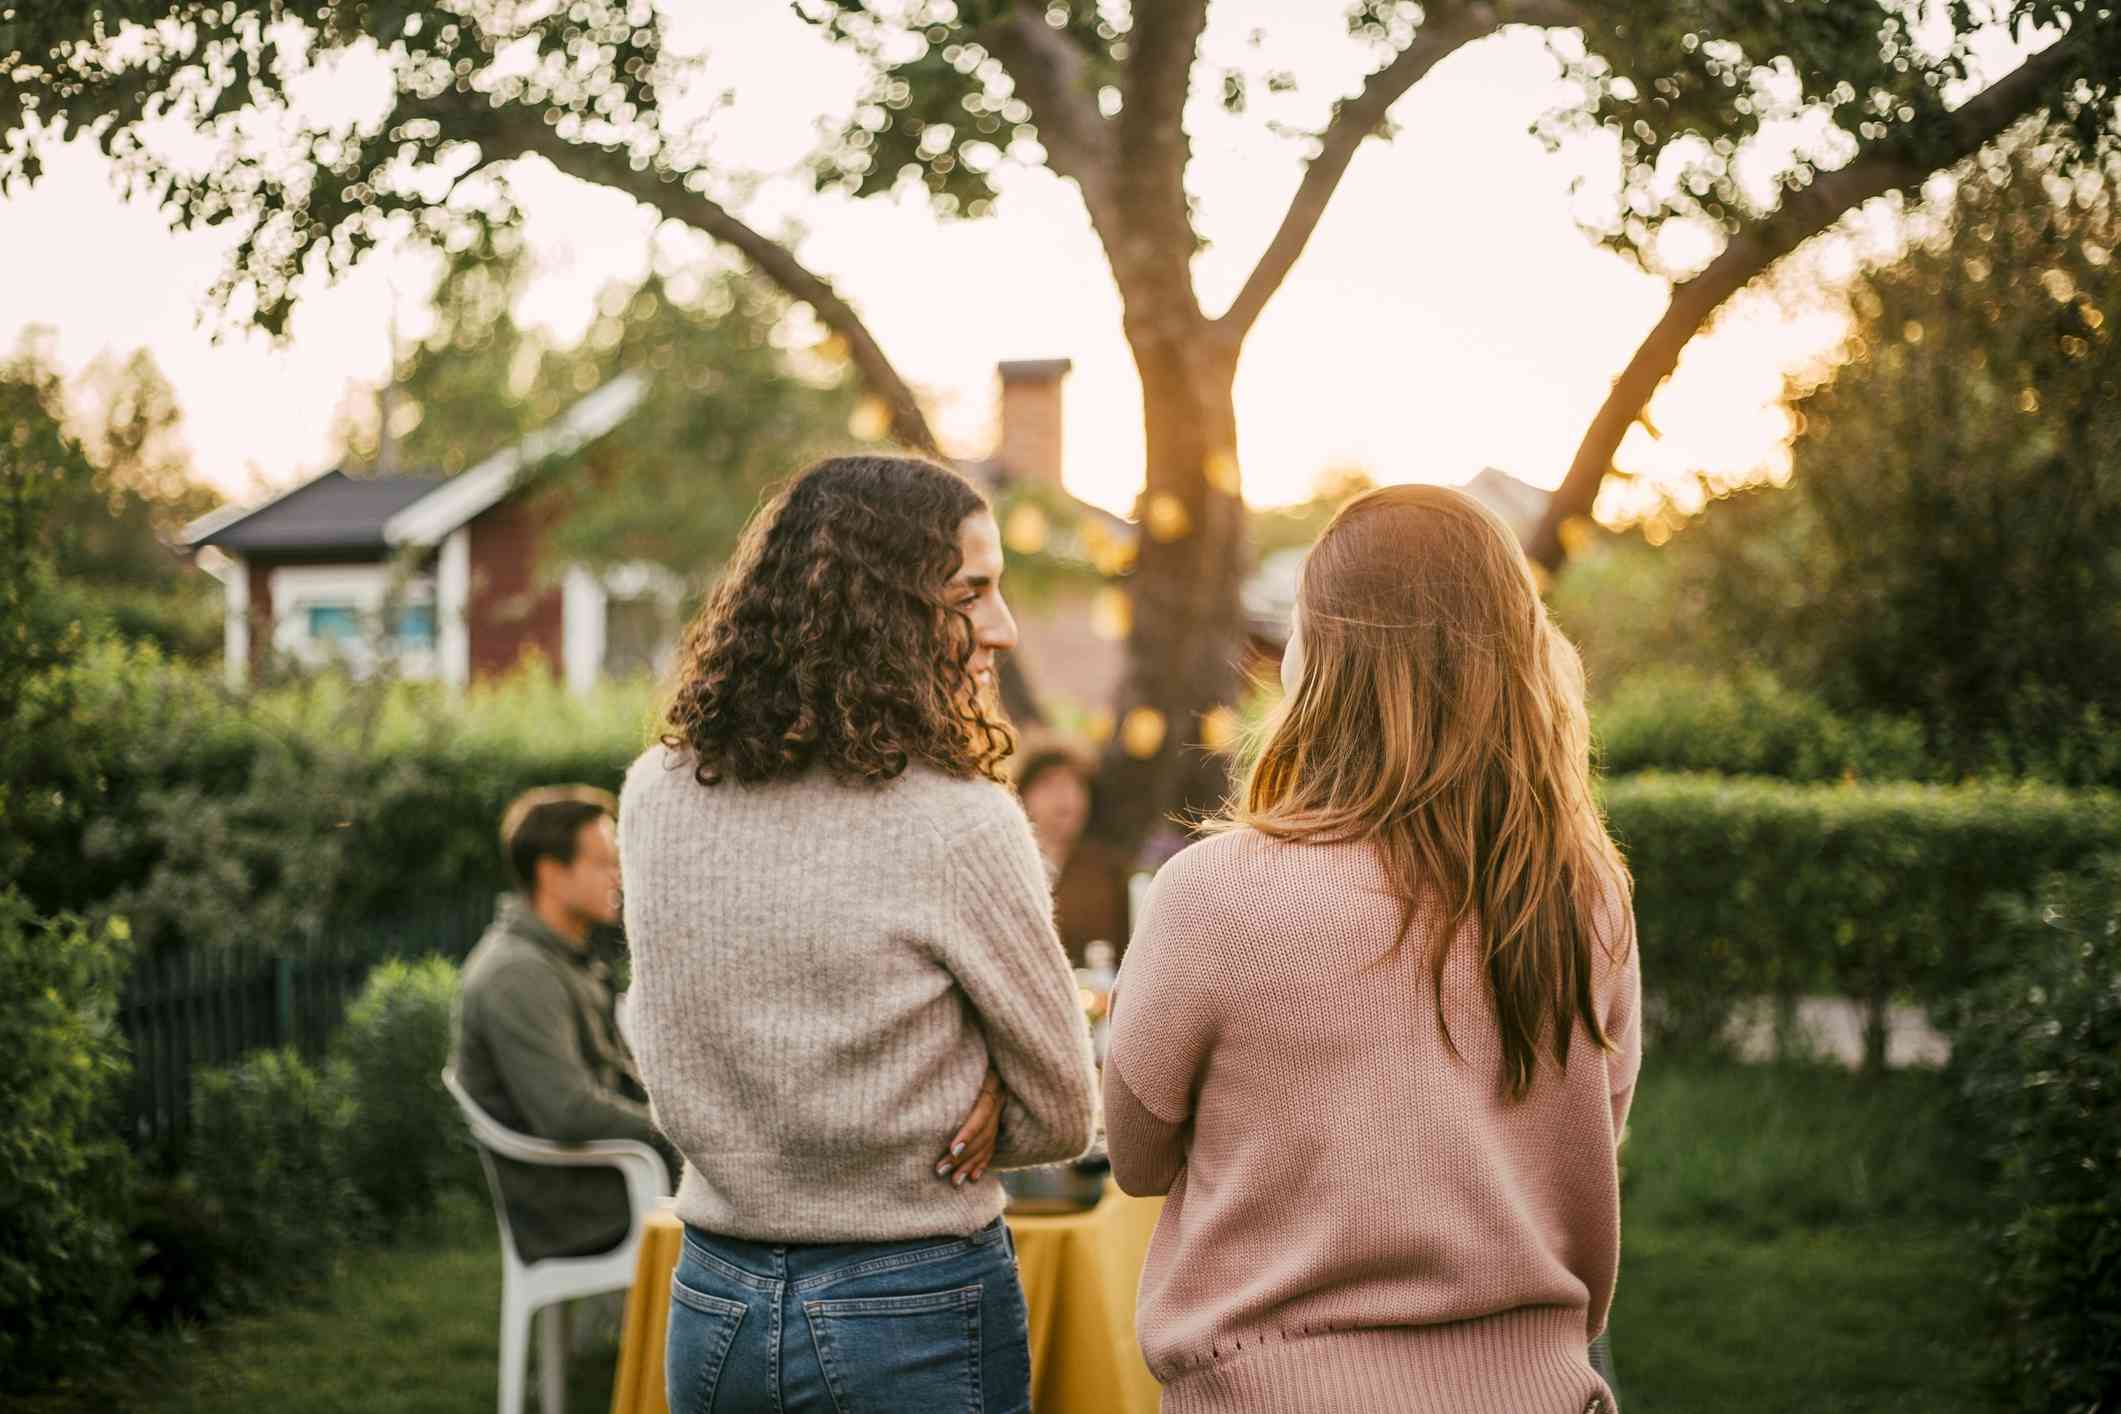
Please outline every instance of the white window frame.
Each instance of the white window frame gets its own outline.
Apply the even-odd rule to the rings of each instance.
[[[310,668],[339,664],[358,677],[368,676],[390,661],[398,676],[411,680],[430,680],[439,675],[443,621],[432,575],[400,576],[388,562],[365,565],[280,566],[270,570],[270,590],[274,621],[272,649]],[[436,605],[436,647],[401,650],[386,633],[380,619],[394,592],[399,605]],[[355,640],[313,638],[307,629],[310,609],[328,606],[347,606],[361,616],[365,632]]]

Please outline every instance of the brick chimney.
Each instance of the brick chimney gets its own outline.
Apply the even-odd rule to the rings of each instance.
[[[1001,361],[998,366],[1002,387],[1000,444],[995,457],[1005,474],[1014,479],[1045,484],[1059,490],[1062,484],[1062,424],[1061,383],[1073,364],[1067,359]]]

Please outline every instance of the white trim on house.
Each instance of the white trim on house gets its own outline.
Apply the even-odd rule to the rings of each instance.
[[[521,443],[496,453],[393,515],[384,525],[384,541],[393,546],[433,546],[506,497],[524,469],[555,456],[565,455],[606,434],[633,412],[648,388],[644,376],[627,371],[580,399],[551,423],[530,434]]]
[[[608,595],[613,599],[634,600],[654,597],[674,606],[683,596],[685,586],[683,579],[664,566],[648,561],[632,561],[613,566],[604,573],[603,582]]]
[[[438,666],[435,649],[399,647],[389,637],[379,619],[394,593],[400,605],[433,604],[437,595],[434,580],[422,574],[401,578],[388,562],[372,564],[304,565],[276,567],[269,571],[269,589],[274,619],[271,642],[274,651],[312,667],[336,661],[358,676],[374,671],[386,654],[393,658],[399,675],[412,681],[435,678]],[[356,633],[350,637],[312,635],[310,617],[314,609],[343,609],[356,617]]]
[[[224,680],[231,691],[241,691],[247,685],[250,665],[250,634],[249,569],[242,557],[209,548],[200,553],[199,562],[204,569],[221,581],[224,592]]]
[[[562,671],[569,690],[581,696],[591,691],[601,675],[607,639],[607,595],[603,582],[591,571],[579,565],[570,565],[562,581]]]
[[[443,540],[436,561],[435,589],[438,674],[443,681],[458,688],[468,685],[471,677],[470,610],[471,581],[469,530],[460,526]]]

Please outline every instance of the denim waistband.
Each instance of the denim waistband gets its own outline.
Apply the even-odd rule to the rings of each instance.
[[[783,1283],[801,1290],[857,1276],[941,1259],[966,1250],[990,1246],[1001,1242],[1006,1232],[1005,1220],[998,1218],[968,1236],[943,1235],[899,1241],[870,1243],[770,1244],[712,1234],[687,1223],[684,1230],[685,1256],[702,1261],[729,1279],[763,1290]]]

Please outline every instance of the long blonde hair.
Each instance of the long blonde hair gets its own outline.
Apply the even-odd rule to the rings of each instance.
[[[1451,940],[1468,918],[1478,919],[1483,967],[1501,1033],[1504,1087],[1513,1101],[1530,1091],[1544,1046],[1566,1067],[1575,1020],[1581,1018],[1601,1048],[1610,1049],[1593,997],[1593,964],[1599,923],[1627,905],[1629,877],[1592,794],[1582,669],[1574,648],[1550,621],[1516,538],[1493,513],[1461,491],[1402,484],[1371,491],[1340,509],[1306,560],[1296,609],[1305,662],[1301,678],[1264,731],[1241,792],[1219,823],[1290,841],[1373,841],[1406,910],[1395,949],[1403,944],[1422,899],[1440,899],[1448,922],[1430,956],[1437,1020],[1453,1053],[1459,1054],[1443,1014],[1442,981]],[[1618,962],[1623,931],[1615,924],[1602,944]]]

